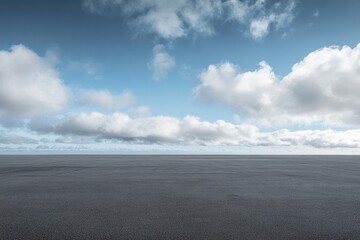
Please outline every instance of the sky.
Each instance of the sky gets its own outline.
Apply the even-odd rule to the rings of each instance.
[[[360,154],[360,148],[360,16],[358,12],[360,2],[355,0],[332,1],[318,0],[171,0],[0,0],[0,154],[23,153],[196,153],[242,154]]]

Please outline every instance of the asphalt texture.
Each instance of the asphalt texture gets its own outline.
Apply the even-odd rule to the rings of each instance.
[[[360,239],[360,156],[204,156],[192,155],[182,156],[176,155],[164,156],[99,156],[69,155],[67,156],[0,156],[0,239],[87,239],[212,239],[216,240],[227,239],[322,240],[337,240]]]

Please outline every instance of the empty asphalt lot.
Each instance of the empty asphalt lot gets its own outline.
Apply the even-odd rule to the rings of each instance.
[[[360,156],[244,156],[156,155],[108,156],[104,155],[46,156],[4,156],[0,157],[0,239],[198,239],[277,239],[322,239],[331,240],[360,239]]]

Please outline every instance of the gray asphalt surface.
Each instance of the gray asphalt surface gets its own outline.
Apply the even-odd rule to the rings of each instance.
[[[360,156],[175,156],[92,156],[0,156],[0,239],[191,239],[276,239],[337,240],[360,239]]]

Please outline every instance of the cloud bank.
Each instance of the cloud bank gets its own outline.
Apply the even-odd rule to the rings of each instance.
[[[118,112],[108,115],[97,112],[92,112],[88,113],[79,113],[69,114],[52,121],[40,122],[33,121],[29,126],[32,130],[42,134],[47,133],[57,134],[61,136],[84,137],[89,137],[100,140],[111,139],[126,142],[140,143],[163,144],[208,145],[257,146],[311,146],[317,148],[356,148],[360,147],[360,130],[334,131],[336,130],[312,130],[292,131],[284,129],[268,132],[261,132],[256,126],[249,124],[234,124],[221,120],[213,122],[204,121],[194,116],[187,116],[181,119],[167,116],[154,116],[133,118],[124,113]]]
[[[27,144],[37,144],[38,142],[37,140],[17,134],[11,133],[7,133],[6,131],[2,130],[0,130],[0,144],[5,144],[3,145],[14,144],[18,145]]]
[[[360,44],[353,48],[346,46],[341,47],[337,46],[325,47],[309,54],[301,61],[293,66],[289,74],[281,78],[276,75],[271,67],[265,62],[261,62],[258,70],[243,72],[234,64],[227,62],[216,65],[210,65],[200,76],[200,83],[195,89],[195,93],[198,98],[207,101],[225,104],[236,109],[254,121],[271,124],[278,123],[322,123],[336,125],[360,125]]]

